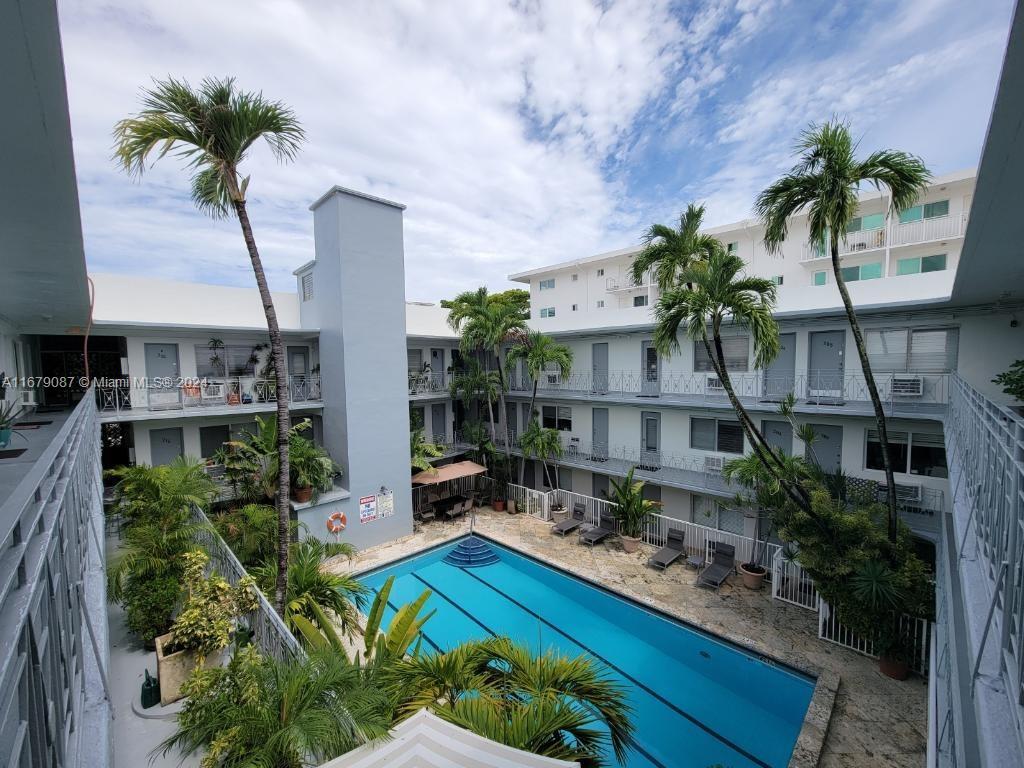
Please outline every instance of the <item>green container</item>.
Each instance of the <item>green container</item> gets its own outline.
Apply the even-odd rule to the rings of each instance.
[[[147,709],[160,703],[160,689],[159,680],[151,676],[147,668],[145,671],[145,679],[141,688],[141,704],[143,709]]]

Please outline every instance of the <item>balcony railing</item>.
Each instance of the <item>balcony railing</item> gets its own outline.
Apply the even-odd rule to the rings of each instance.
[[[890,223],[888,227],[848,233],[839,244],[839,256],[854,255],[863,252],[885,248],[887,244],[892,247],[920,244],[945,240],[963,236],[966,229],[967,215],[928,218],[906,223]],[[812,262],[829,258],[828,249],[820,244],[805,243],[802,247],[801,262]]]
[[[0,561],[0,684],[5,703],[0,712],[0,753],[11,766],[108,766],[110,704],[106,624],[100,444],[95,400],[89,395],[80,402],[32,464],[26,464],[24,474],[10,496],[0,500],[0,530],[3,534]]]
[[[604,373],[574,372],[564,377],[556,373],[544,373],[538,381],[538,392],[548,396],[557,393],[584,398],[603,396],[664,398],[666,402],[684,405],[720,404],[729,405],[726,391],[716,375],[708,373],[683,374],[664,371],[655,374],[635,370]],[[775,403],[791,392],[800,404],[819,406],[868,405],[870,401],[866,380],[862,374],[845,374],[832,371],[814,371],[790,376],[767,376],[761,373],[731,373],[730,378],[735,394],[746,405]],[[949,396],[949,373],[913,372],[875,373],[875,381],[886,412],[944,412]],[[532,381],[526,375],[512,378],[510,389],[514,392],[532,392]]]
[[[277,384],[275,379],[244,377],[205,378],[181,382],[163,382],[159,380],[124,381],[111,386],[96,388],[96,400],[100,413],[142,411],[188,411],[214,407],[245,405],[277,402]],[[289,376],[289,403],[317,402],[321,400],[320,374]]]
[[[447,391],[448,385],[447,381],[448,377],[445,373],[421,372],[414,372],[410,371],[408,374],[408,386],[410,396],[417,395],[443,393]]]

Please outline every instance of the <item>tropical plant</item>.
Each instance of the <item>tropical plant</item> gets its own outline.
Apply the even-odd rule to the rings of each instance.
[[[544,371],[555,368],[564,379],[572,373],[573,354],[570,348],[556,342],[550,337],[538,331],[529,331],[509,352],[506,361],[510,369],[520,360],[524,361],[526,370],[533,382],[529,410],[531,426],[536,420],[536,403],[539,379]],[[525,474],[525,462],[520,462],[518,484],[523,485]]]
[[[112,601],[124,603],[125,591],[132,582],[136,584],[169,576],[181,577],[183,555],[197,547],[197,540],[200,534],[211,531],[208,525],[192,522],[182,514],[159,517],[149,520],[140,520],[127,526],[120,550],[108,569],[108,596]]]
[[[487,370],[474,358],[469,358],[467,363],[458,374],[453,376],[449,388],[452,398],[461,400],[468,410],[475,400],[483,400],[487,407],[487,415],[490,426],[489,439],[493,440],[496,433],[494,410],[494,404],[497,399],[501,381],[497,372]]]
[[[1012,364],[1008,370],[1001,373],[994,378],[992,382],[999,385],[1003,388],[1003,393],[1012,397],[1018,402],[1024,402],[1024,360],[1017,360]]]
[[[410,409],[410,456],[412,468],[421,471],[425,471],[435,475],[436,471],[430,460],[444,455],[444,447],[427,440],[421,417]]]
[[[548,462],[563,457],[564,450],[561,440],[561,434],[558,430],[549,428],[541,428],[537,421],[533,419],[520,439],[520,445],[524,460],[536,457],[540,459],[542,463],[548,487],[554,489],[558,487],[557,470],[552,474]]]
[[[207,473],[203,461],[182,455],[167,465],[151,466],[143,464],[119,467],[105,472],[106,477],[115,479],[113,508],[124,516],[129,525],[137,521],[151,521],[171,515],[188,514],[194,505],[206,509],[217,494],[217,486]]]
[[[402,605],[394,614],[386,630],[382,630],[382,621],[396,577],[391,575],[377,592],[368,614],[363,636],[363,653],[361,663],[379,670],[389,667],[397,661],[409,655],[418,656],[423,625],[435,614],[434,610],[421,614],[431,594],[431,590],[426,590],[413,602]]]
[[[326,762],[371,739],[383,737],[391,724],[390,705],[384,693],[366,684],[360,670],[336,653],[312,654],[284,662],[262,657],[251,645],[238,650],[227,666],[197,669],[182,688],[187,697],[177,719],[177,730],[153,752],[165,755],[177,748],[183,756],[203,751],[202,768],[247,768],[251,766],[273,766],[277,768],[304,768]]]
[[[764,244],[769,253],[780,253],[792,217],[806,210],[810,245],[824,245],[830,254],[833,273],[854,338],[866,385],[873,405],[886,480],[889,537],[894,543],[897,536],[898,507],[885,416],[863,334],[843,276],[838,247],[857,212],[859,190],[865,186],[886,190],[892,211],[898,213],[913,205],[927,185],[931,175],[922,160],[900,150],[879,150],[860,160],[855,157],[857,147],[846,122],[834,120],[820,125],[813,124],[803,131],[795,147],[800,159],[792,170],[764,190],[757,199],[756,209],[765,227]]]
[[[621,481],[610,478],[611,493],[608,499],[614,503],[613,513],[618,523],[620,535],[632,538],[641,538],[645,525],[656,509],[656,504],[643,496],[644,481],[633,479],[635,467],[632,467]]]
[[[151,578],[129,578],[122,594],[125,610],[125,621],[128,628],[142,640],[146,648],[153,649],[155,638],[168,632],[173,622],[173,615],[182,591],[179,574],[168,574]]]
[[[472,459],[486,468],[495,468],[498,452],[490,438],[490,434],[485,426],[478,422],[467,422],[463,425],[462,436],[465,443],[473,446],[470,455]]]
[[[284,619],[287,626],[303,641],[315,647],[319,646],[321,637],[326,637],[331,644],[341,648],[341,638],[355,633],[358,629],[359,613],[364,607],[368,589],[350,574],[340,573],[325,569],[325,563],[335,557],[352,557],[356,551],[348,542],[325,542],[315,537],[307,537],[291,547]],[[260,585],[273,585],[276,581],[276,563],[269,561],[263,566],[252,569]]]
[[[262,563],[276,554],[277,532],[277,510],[269,505],[247,504],[240,508],[231,509],[215,514],[212,518],[212,522],[218,532],[242,564],[248,568]]]
[[[336,464],[325,449],[307,438],[297,435],[290,437],[290,461],[291,485],[297,489],[312,488],[312,497],[315,502],[321,493],[329,491],[333,488],[335,478],[341,471],[340,467]]]
[[[700,262],[708,260],[712,254],[722,246],[713,236],[699,232],[705,211],[705,206],[690,203],[681,215],[678,230],[662,224],[653,224],[643,236],[643,250],[634,259],[630,269],[631,279],[635,285],[642,285],[648,272],[652,272],[655,281],[661,292],[674,287],[680,274]]]
[[[210,353],[209,362],[216,375],[223,376],[226,371],[225,363],[221,354],[224,347],[224,343],[222,339],[215,337],[211,337],[208,342],[208,349]]]
[[[603,668],[585,655],[573,658],[550,651],[535,656],[527,646],[499,637],[461,644],[443,654],[416,654],[397,660],[383,677],[386,687],[398,703],[398,715],[407,715],[429,706],[437,716],[499,743],[549,757],[576,762],[588,767],[613,765],[608,746],[619,762],[624,762],[633,729],[624,689],[610,678]]]
[[[288,550],[287,543],[290,515],[289,492],[289,445],[287,437],[290,421],[285,350],[276,311],[248,215],[246,194],[251,176],[240,177],[240,166],[253,145],[262,137],[277,160],[287,162],[296,156],[305,135],[293,111],[280,102],[267,100],[262,94],[237,89],[233,79],[204,79],[197,90],[182,80],[170,78],[143,90],[142,112],[118,122],[115,127],[115,157],[123,169],[132,176],[141,177],[153,152],[158,160],[171,152],[185,160],[191,177],[191,196],[198,209],[214,218],[224,218],[232,211],[239,222],[265,313],[276,372],[277,444],[278,466],[277,508],[279,519],[279,581],[275,589],[275,605],[282,614],[284,610]]]

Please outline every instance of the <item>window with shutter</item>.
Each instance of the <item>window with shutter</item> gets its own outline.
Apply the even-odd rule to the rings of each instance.
[[[872,370],[876,372],[882,372],[905,371],[907,362],[907,348],[908,334],[906,329],[892,329],[888,330],[868,330],[864,337]]]
[[[908,367],[909,371],[934,372],[943,372],[955,370],[958,338],[958,331],[954,329],[924,329],[912,331],[908,359]]]
[[[889,452],[893,471],[899,473],[906,473],[908,469],[909,445],[909,433],[897,431],[888,431]],[[870,469],[884,471],[884,462],[877,430],[868,429],[866,433],[866,453],[865,468]]]
[[[311,272],[303,275],[301,279],[302,299],[304,302],[313,299],[313,276]]]
[[[747,372],[749,363],[748,359],[749,343],[747,335],[725,337],[721,340],[727,371]],[[714,372],[714,367],[702,341],[694,341],[694,371],[699,372]]]
[[[423,349],[407,349],[407,357],[408,371],[411,373],[421,373],[423,366]]]
[[[717,427],[718,449],[721,452],[740,454],[743,452],[743,434],[741,426],[738,422],[725,421],[718,421]]]
[[[912,474],[943,478],[948,477],[945,446],[943,435],[939,434],[917,433],[912,434],[911,447],[910,470]]]
[[[716,438],[716,423],[714,419],[698,418],[691,418],[690,441],[690,447],[695,449],[713,451],[715,450]]]

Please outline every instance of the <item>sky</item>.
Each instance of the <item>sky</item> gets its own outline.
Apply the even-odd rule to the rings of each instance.
[[[792,164],[792,142],[807,124],[837,116],[849,120],[864,152],[886,147],[914,152],[936,175],[977,166],[1009,30],[1012,0],[795,1],[529,0],[419,0],[326,2],[205,0],[58,0],[87,258],[90,271],[148,275],[197,282],[252,286],[252,274],[236,220],[214,221],[195,210],[188,196],[188,174],[174,158],[161,159],[136,182],[111,161],[113,124],[138,110],[140,89],[158,78],[236,77],[238,86],[292,106],[308,137],[296,161],[282,166],[258,145],[246,161],[250,215],[272,289],[295,290],[292,270],[314,257],[310,204],[335,183],[403,203],[407,299],[435,301],[481,285],[503,290],[509,273],[634,245],[651,223],[674,223],[689,201],[705,202],[708,227],[749,217],[756,193]]]

